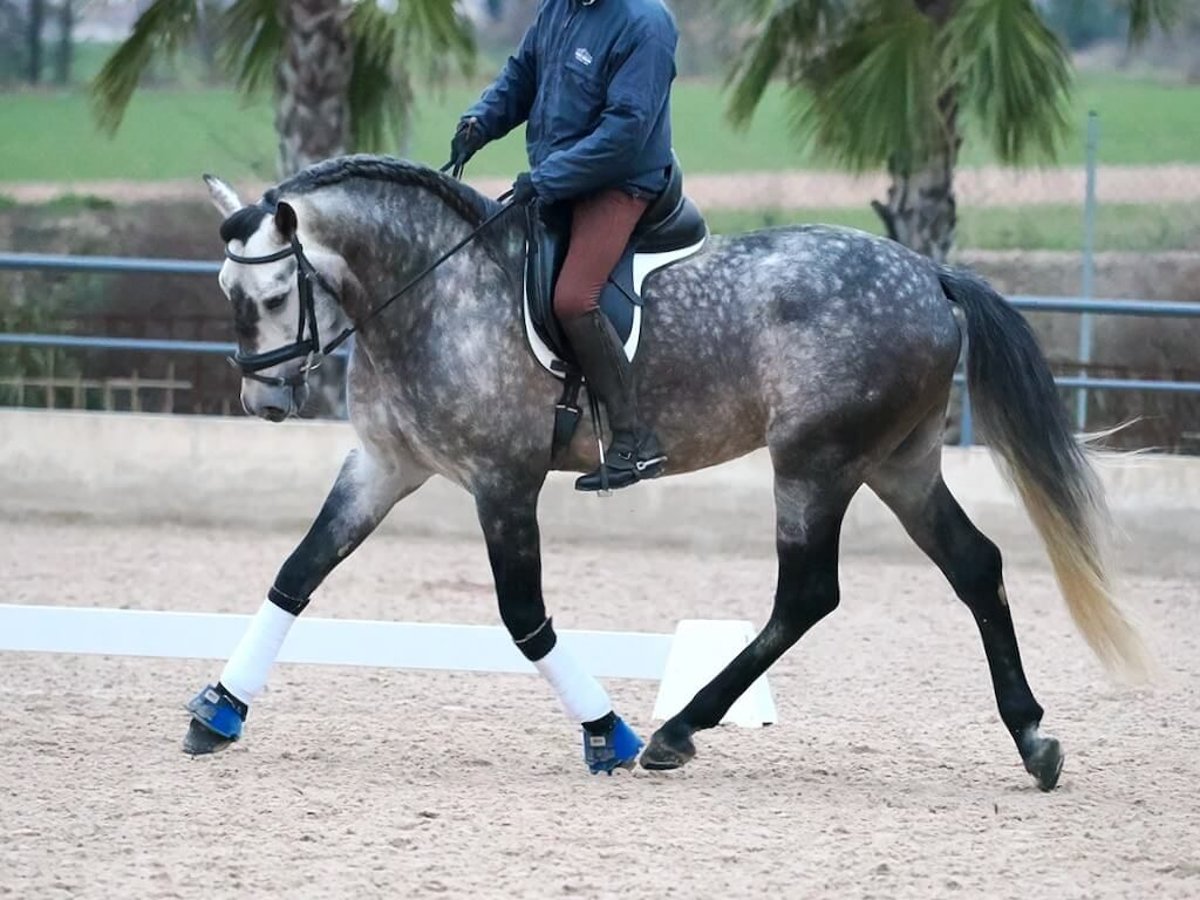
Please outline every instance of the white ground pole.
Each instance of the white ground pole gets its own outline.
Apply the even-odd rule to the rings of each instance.
[[[0,604],[0,651],[227,660],[250,623],[250,616],[99,608]],[[503,627],[303,617],[293,625],[276,662],[408,669],[537,674],[537,669],[520,654]],[[755,633],[751,622],[728,620],[683,620],[673,634],[595,631],[559,631],[559,640],[571,650],[585,670],[595,677],[651,680],[660,682],[653,718],[666,719],[682,708],[695,692],[741,650]],[[721,723],[756,728],[776,721],[776,708],[765,675],[731,709]]]

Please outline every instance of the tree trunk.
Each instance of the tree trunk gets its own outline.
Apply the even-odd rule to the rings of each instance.
[[[939,262],[944,262],[954,244],[957,222],[957,214],[953,180],[959,150],[962,140],[957,128],[957,100],[953,91],[948,91],[938,100],[942,113],[945,138],[930,159],[918,167],[905,166],[893,158],[889,166],[891,182],[886,203],[872,200],[872,206],[883,222],[890,238]]]
[[[944,262],[954,243],[957,219],[953,180],[959,150],[962,142],[957,123],[957,93],[952,86],[938,98],[939,132],[934,138],[929,158],[916,165],[895,155],[889,162],[891,182],[886,203],[872,200],[872,206],[883,222],[890,238],[939,262]],[[939,29],[945,27],[955,10],[954,0],[913,0],[917,10],[933,21]]]
[[[352,47],[346,27],[347,5],[337,0],[278,0],[277,13],[285,31],[284,46],[276,70],[276,128],[279,144],[278,168],[280,177],[286,177],[310,164],[346,152],[349,134],[349,113],[348,92],[352,63]]]
[[[58,35],[59,39],[55,63],[55,78],[58,85],[66,86],[70,82],[73,54],[74,7],[72,0],[62,0],[59,7],[58,24]]]
[[[42,40],[45,16],[45,0],[31,0],[29,9],[28,32],[29,65],[28,76],[29,83],[35,85],[39,83],[42,69]]]

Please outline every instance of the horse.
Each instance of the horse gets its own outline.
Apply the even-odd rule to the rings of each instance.
[[[770,616],[752,642],[644,743],[616,714],[607,692],[560,647],[543,598],[537,501],[549,471],[588,472],[600,461],[596,425],[585,421],[556,460],[551,457],[548,425],[560,382],[533,358],[521,319],[528,225],[522,216],[429,166],[385,156],[352,155],[319,162],[274,186],[248,206],[224,180],[205,175],[227,253],[218,281],[231,303],[246,412],[277,423],[304,407],[307,371],[320,360],[320,335],[354,335],[347,385],[349,421],[358,437],[308,531],[280,567],[267,597],[221,676],[193,702],[185,750],[210,753],[241,737],[241,725],[287,630],[322,580],[376,528],[393,506],[438,474],[472,495],[492,570],[500,617],[516,645],[550,683],[566,711],[598,747],[596,722],[625,726],[625,738],[588,761],[593,773],[621,767],[669,771],[694,759],[696,732],[715,727],[735,700],[805,633],[839,606],[838,559],[842,520],[855,493],[865,485],[884,501],[975,617],[1000,714],[1027,772],[1045,792],[1058,783],[1065,755],[1058,740],[1041,732],[1042,712],[1023,669],[997,546],[975,527],[942,480],[941,459],[953,380],[965,342],[967,381],[979,429],[1036,525],[1076,628],[1108,669],[1138,671],[1147,652],[1113,596],[1102,543],[1108,514],[1088,443],[1074,435],[1045,358],[1026,320],[983,279],[964,269],[938,264],[886,238],[843,227],[799,225],[710,238],[699,252],[652,274],[644,284],[645,323],[635,360],[640,408],[668,448],[666,478],[726,462],[766,446],[773,470],[778,575]],[[377,302],[403,281],[408,293],[383,308]]]

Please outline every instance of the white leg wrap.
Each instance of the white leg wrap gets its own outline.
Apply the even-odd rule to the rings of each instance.
[[[290,629],[298,617],[285,611],[267,599],[253,618],[248,628],[225,666],[220,679],[222,685],[243,702],[249,704],[261,693],[266,684],[268,674]]]
[[[557,643],[550,653],[533,664],[555,690],[568,716],[580,723],[592,721],[603,717],[612,711],[612,704],[608,694],[596,679],[585,672],[573,655],[561,643]]]

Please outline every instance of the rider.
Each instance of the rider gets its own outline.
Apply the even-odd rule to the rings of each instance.
[[[571,344],[588,385],[605,404],[613,437],[605,458],[609,485],[615,489],[661,474],[667,457],[655,433],[639,420],[634,372],[615,329],[598,306],[599,295],[648,205],[667,187],[672,162],[669,96],[675,73],[676,25],[662,0],[542,0],[535,20],[498,77],[460,121],[452,142],[452,159],[463,164],[486,144],[527,121],[526,143],[531,169],[516,178],[513,196],[516,204],[568,203],[572,215],[569,249],[555,288],[554,311]],[[603,481],[599,469],[576,480],[578,490],[600,491]]]

